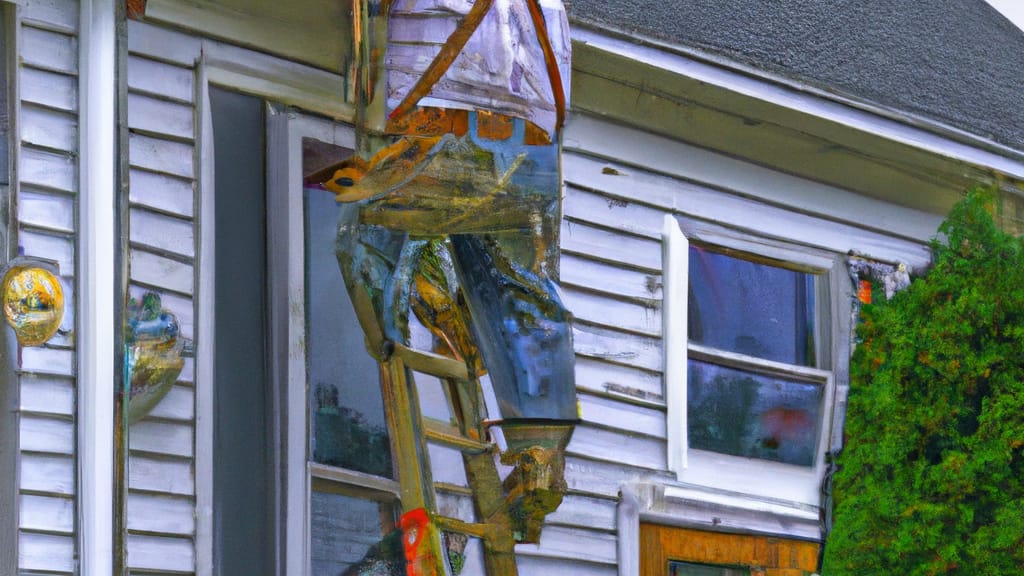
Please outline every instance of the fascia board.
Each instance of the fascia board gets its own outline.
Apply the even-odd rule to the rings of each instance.
[[[663,46],[656,42],[632,38],[626,41],[607,32],[576,25],[571,34],[577,50],[593,49],[637,61],[673,74],[769,104],[791,110],[853,130],[869,134],[1017,179],[1024,179],[1024,153],[997,143],[931,120],[830,94],[816,88],[757,70],[717,57],[684,53],[680,47]]]

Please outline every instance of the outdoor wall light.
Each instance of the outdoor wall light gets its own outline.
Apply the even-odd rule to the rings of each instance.
[[[13,328],[20,346],[40,346],[50,339],[58,330],[64,316],[64,296],[56,265],[44,261],[19,257],[11,261],[7,266],[0,269],[3,273],[0,291],[6,322]]]

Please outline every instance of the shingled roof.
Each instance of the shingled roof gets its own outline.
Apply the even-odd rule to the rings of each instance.
[[[570,13],[578,25],[589,25],[629,34],[636,34],[713,53],[858,100],[933,119],[1024,152],[1024,32],[982,0],[789,0],[785,1],[742,0],[570,0]]]

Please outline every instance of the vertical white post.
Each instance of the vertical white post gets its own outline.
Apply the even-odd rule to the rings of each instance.
[[[689,251],[688,240],[683,234],[675,217],[668,213],[664,219],[662,240],[663,250],[663,329],[664,383],[667,407],[667,457],[669,469],[681,476],[687,465],[688,438],[687,433],[687,386],[688,274],[689,268],[688,261]]]
[[[628,483],[620,487],[620,500],[618,504],[616,513],[618,536],[617,548],[618,554],[618,576],[640,576],[640,528],[639,524],[640,500],[636,485]]]
[[[118,99],[116,85],[116,16],[114,0],[82,0],[80,7],[79,98],[81,112],[79,157],[80,189],[77,301],[79,307],[77,331],[78,355],[78,449],[80,461],[78,482],[80,573],[97,575],[112,574],[113,544],[115,352],[115,325],[116,184],[117,146],[116,106]]]
[[[214,572],[213,496],[214,388],[215,328],[213,320],[215,316],[215,225],[213,128],[206,63],[201,61],[199,71],[198,92],[200,121],[199,144],[196,154],[200,164],[199,207],[199,232],[197,306],[196,381],[196,460],[195,469],[197,521],[196,530],[196,574],[203,576],[211,576]]]
[[[308,574],[306,509],[307,503],[306,414],[304,344],[305,326],[303,212],[301,169],[301,137],[292,131],[293,115],[279,105],[268,104],[266,120],[267,170],[267,213],[274,216],[267,221],[270,372],[274,394],[273,433],[284,449],[274,454],[276,479],[275,494],[275,512],[277,519],[278,575]],[[296,359],[295,349],[303,358]]]
[[[296,129],[294,116],[275,108],[268,116],[268,212],[277,216],[268,222],[268,238],[273,248],[269,255],[271,282],[274,354],[281,362],[274,368],[275,388],[285,405],[276,407],[280,423],[279,432],[284,432],[284,491],[281,495],[285,508],[283,512],[285,557],[284,574],[311,574],[310,539],[310,476],[308,470],[308,433],[305,348],[305,261],[302,174],[302,132]]]

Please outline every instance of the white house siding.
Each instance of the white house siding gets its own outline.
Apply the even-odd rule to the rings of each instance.
[[[163,307],[175,313],[183,338],[194,339],[194,296],[197,225],[195,213],[198,167],[195,150],[196,130],[196,51],[181,53],[180,36],[130,21],[129,36],[127,116],[129,131],[128,253],[130,295],[137,298],[149,291],[160,293]],[[195,572],[195,418],[194,361],[188,358],[175,386],[150,414],[129,429],[127,525],[128,566],[133,573],[181,575]]]
[[[886,260],[904,260],[917,267],[928,261],[925,239],[912,232],[926,216],[719,155],[576,114],[566,128],[564,166],[566,185],[562,231],[562,284],[565,301],[576,317],[577,382],[582,418],[568,451],[566,477],[570,490],[561,507],[549,517],[539,545],[518,546],[520,574],[541,576],[563,569],[586,576],[610,576],[618,572],[616,510],[620,486],[634,481],[671,482],[675,476],[667,472],[661,334],[661,223],[665,212],[689,216],[696,225],[741,234],[747,231],[841,253],[853,249]],[[130,234],[131,293],[156,290],[181,322],[184,336],[194,338],[197,224],[195,210],[200,161],[196,154],[196,62],[205,39],[132,21],[129,25]],[[189,573],[195,569],[195,415],[194,364],[189,360],[176,387],[148,418],[132,428],[129,473],[129,564],[138,574]],[[263,55],[285,70],[289,63]],[[756,220],[741,222],[742,214],[756,215]]]
[[[75,533],[76,457],[75,453],[76,389],[75,364],[75,234],[78,185],[78,49],[78,4],[71,0],[30,0],[20,3],[17,81],[20,87],[19,114],[20,152],[17,165],[17,240],[24,255],[58,262],[66,303],[65,317],[57,335],[42,347],[22,348],[19,375],[21,394],[20,435],[19,537],[18,566],[23,573],[72,574],[76,570]]]
[[[872,203],[848,193],[580,114],[572,116],[565,132],[561,282],[565,303],[575,317],[576,378],[582,419],[568,448],[566,476],[570,491],[559,509],[548,518],[539,546],[519,546],[521,575],[548,574],[564,567],[576,574],[617,574],[615,510],[621,485],[631,482],[674,482],[674,475],[667,472],[665,405],[662,378],[661,223],[666,212],[688,217],[695,227],[689,234],[708,228],[740,238],[750,233],[840,253],[856,250],[884,260],[908,262],[914,268],[928,263],[927,241],[909,230],[933,217],[879,202]],[[872,219],[902,217],[906,227],[893,226],[888,233],[874,227]],[[837,206],[858,205],[860,221],[851,221]]]

